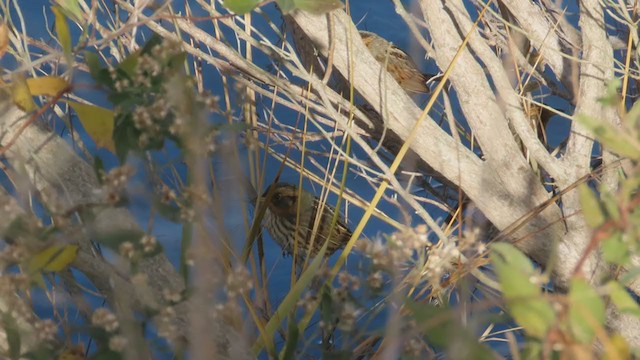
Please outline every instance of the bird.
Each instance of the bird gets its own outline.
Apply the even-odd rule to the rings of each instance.
[[[331,222],[335,212],[334,208],[326,204],[322,204],[319,198],[307,191],[300,189],[296,186],[285,182],[279,182],[269,186],[261,197],[261,201],[267,201],[266,208],[262,224],[268,231],[271,237],[282,249],[284,255],[293,255],[295,250],[299,258],[304,259],[308,257],[313,258],[317,255],[324,243],[328,241],[325,257],[328,257],[339,249],[344,247],[353,234],[339,215],[332,229]],[[316,216],[319,208],[323,209],[317,225],[315,226]],[[271,197],[267,196],[272,192]],[[316,229],[314,234],[314,225]]]
[[[359,33],[364,43],[374,58],[382,65],[387,64],[387,70],[403,89],[409,93],[428,93],[431,91],[425,83],[434,75],[425,74],[420,71],[418,67],[408,54],[387,40],[372,32],[360,30]]]

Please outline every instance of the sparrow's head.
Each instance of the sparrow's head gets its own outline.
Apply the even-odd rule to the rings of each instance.
[[[297,210],[297,203],[299,192],[298,188],[295,186],[287,183],[279,182],[280,183],[273,184],[266,189],[262,196],[264,201],[271,190],[273,193],[269,199],[267,205],[270,211],[277,215],[284,216],[288,216],[295,215]]]

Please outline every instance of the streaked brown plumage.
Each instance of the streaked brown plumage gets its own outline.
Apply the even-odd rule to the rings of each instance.
[[[279,244],[285,254],[293,254],[295,241],[298,240],[297,253],[300,258],[315,257],[325,242],[329,241],[325,255],[329,256],[346,244],[350,238],[352,233],[339,216],[330,233],[329,230],[334,211],[331,206],[325,204],[314,235],[313,231],[320,200],[309,192],[299,189],[293,185],[281,182],[270,186],[261,197],[264,202],[272,186],[273,193],[267,204],[267,208],[264,215],[263,224],[267,229],[274,241]],[[301,214],[297,215],[299,201]]]
[[[407,53],[397,47],[385,39],[374,33],[366,31],[360,31],[360,35],[364,43],[375,59],[382,65],[387,64],[387,70],[406,92],[427,93],[430,91],[426,83],[432,76],[423,74]]]

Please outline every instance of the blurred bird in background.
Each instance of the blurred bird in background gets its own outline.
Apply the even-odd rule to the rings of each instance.
[[[332,228],[331,223],[335,212],[334,208],[325,204],[321,204],[320,199],[308,192],[288,183],[279,182],[268,187],[261,197],[261,201],[267,201],[265,214],[262,223],[276,243],[280,245],[285,254],[293,254],[295,250],[300,258],[315,257],[327,240],[327,249],[325,255],[327,257],[346,245],[352,234],[348,227],[339,216]],[[315,224],[319,208],[322,212],[319,217],[317,227]],[[271,197],[267,196],[271,190]]]
[[[431,91],[426,84],[434,75],[425,74],[420,71],[418,67],[408,54],[385,39],[374,33],[366,31],[359,31],[360,35],[364,43],[372,55],[383,67],[386,62],[387,67],[386,69],[406,92],[411,93],[428,93]]]
[[[410,94],[423,93],[428,93],[431,91],[426,84],[434,75],[422,73],[419,68],[407,53],[397,47],[387,40],[372,32],[366,31],[359,31],[362,41],[376,60],[382,65],[387,64],[386,69],[405,91]],[[284,19],[292,33],[292,39],[306,69],[315,72],[319,78],[323,78],[325,75],[323,62],[319,61],[319,54],[315,47],[313,42],[300,28],[290,16],[285,16]],[[339,78],[334,80],[337,82],[336,87],[340,92],[348,93],[349,86],[347,80],[339,74],[333,74]]]

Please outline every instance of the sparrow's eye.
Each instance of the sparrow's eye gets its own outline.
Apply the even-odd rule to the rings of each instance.
[[[278,193],[274,194],[274,199],[275,201],[279,201],[282,200],[282,194]]]

